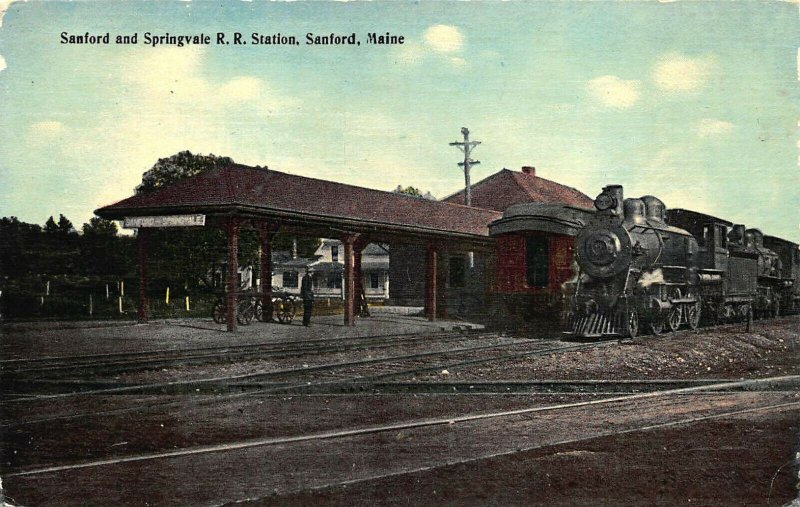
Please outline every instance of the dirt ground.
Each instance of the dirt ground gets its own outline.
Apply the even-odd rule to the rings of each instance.
[[[123,505],[321,505],[783,505],[797,497],[800,412],[796,405],[782,410],[740,413],[663,428],[659,421],[706,415],[715,402],[722,409],[738,410],[775,399],[798,403],[799,392],[776,392],[664,397],[662,401],[538,413],[522,418],[417,430],[418,442],[405,444],[398,434],[380,434],[342,447],[335,441],[270,447],[121,466],[35,478],[2,477],[7,494],[21,501],[68,489],[91,505],[103,505],[103,488],[115,487]],[[315,432],[501,410],[536,407],[592,399],[592,395],[393,395],[358,392],[343,395],[245,396],[230,398],[189,394],[181,396],[97,396],[35,401],[4,408],[0,433],[3,443],[3,475],[22,469],[270,437],[304,435]],[[710,379],[747,379],[800,374],[800,316],[769,321],[756,321],[750,334],[740,325],[646,337],[596,348],[453,368],[449,371],[400,380],[432,381]],[[375,467],[351,473],[337,468],[345,458]],[[158,373],[180,377],[216,373],[203,368]],[[115,412],[48,421],[49,416],[110,410]],[[160,492],[158,497],[137,497],[136,487]],[[70,476],[100,488],[89,491],[80,483],[64,483]],[[606,429],[633,428],[627,433],[607,436]],[[533,449],[529,444],[537,438],[554,442]],[[14,427],[14,419],[42,421]],[[407,469],[392,460],[414,464]],[[641,430],[641,426],[655,423],[657,427]],[[571,435],[588,435],[573,442]],[[153,402],[167,404],[147,409]]]
[[[798,443],[798,420],[796,412],[778,414],[756,421],[746,418],[698,423],[688,427],[600,438],[586,442],[524,452],[424,471],[278,497],[271,497],[244,504],[262,506],[279,504],[289,506],[332,505],[339,506],[362,505],[481,505],[488,506],[530,505],[544,506],[595,505],[610,506],[631,505],[696,506],[783,505],[795,498],[796,470],[788,462],[792,457],[785,444]]]
[[[634,340],[625,340],[619,345],[579,351],[554,354],[544,357],[530,357],[507,362],[476,366],[463,371],[451,371],[447,380],[497,380],[608,379],[612,380],[669,379],[699,379],[706,378],[735,379],[800,374],[800,317],[795,316],[772,320],[755,321],[750,334],[742,324],[703,329],[699,332],[683,331],[676,334],[667,333],[657,336],[641,336]],[[429,375],[419,380],[440,380],[442,375]]]

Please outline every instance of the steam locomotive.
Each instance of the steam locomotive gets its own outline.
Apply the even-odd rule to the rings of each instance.
[[[578,337],[635,336],[645,329],[657,335],[667,328],[674,331],[684,325],[696,330],[702,319],[717,322],[728,322],[797,311],[800,307],[800,253],[797,244],[711,216],[683,209],[666,210],[664,203],[653,195],[624,200],[622,186],[610,185],[594,201],[596,212],[579,232],[575,242],[575,256],[579,270],[571,285],[567,318],[568,333]]]

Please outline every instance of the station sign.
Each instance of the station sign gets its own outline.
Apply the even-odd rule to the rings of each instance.
[[[123,228],[129,229],[140,228],[182,227],[193,226],[204,226],[206,216],[201,214],[193,215],[177,215],[155,216],[129,217],[125,217],[123,223]]]

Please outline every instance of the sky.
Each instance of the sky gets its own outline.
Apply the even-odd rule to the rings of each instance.
[[[474,151],[473,183],[503,168],[535,167],[538,175],[572,186],[593,197],[607,184],[623,184],[626,196],[657,195],[671,208],[691,208],[800,242],[800,173],[798,166],[798,67],[800,39],[798,3],[774,1],[704,2],[240,2],[172,1],[150,2],[0,2],[3,15],[0,30],[0,214],[39,224],[62,212],[79,227],[97,207],[128,197],[155,160],[185,150],[229,156],[241,163],[384,190],[411,185],[443,198],[463,187],[462,154],[448,143],[460,140],[464,125],[481,144]],[[150,46],[143,41],[145,34],[211,34],[212,45]],[[356,33],[360,46],[306,46],[304,34]],[[61,44],[61,34],[111,34],[110,44]],[[252,45],[251,33],[297,36],[300,45]],[[379,46],[365,43],[368,32],[403,35],[403,45]],[[248,45],[214,45],[216,33],[242,33]],[[114,44],[115,35],[138,35],[138,44]]]

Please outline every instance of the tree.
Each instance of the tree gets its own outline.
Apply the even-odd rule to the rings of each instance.
[[[420,189],[412,186],[410,186],[403,188],[402,185],[398,185],[398,187],[392,192],[396,193],[408,195],[425,199],[430,200],[437,200],[428,190],[424,195]]]
[[[417,187],[410,186],[403,188],[402,185],[398,185],[398,187],[393,191],[396,193],[409,195],[417,197],[421,197],[422,195],[421,191]]]
[[[63,214],[59,214],[60,217],[57,225],[58,227],[58,232],[64,235],[75,233],[76,231],[71,221],[66,218]]]
[[[117,235],[118,229],[116,224],[113,220],[108,220],[98,217],[92,217],[89,222],[83,224],[82,229],[85,237],[96,236],[108,236],[113,237]]]
[[[55,221],[54,222],[53,216],[50,216],[46,222],[44,226],[44,231],[50,233],[54,233],[58,231],[58,226]],[[17,217],[11,217],[15,219]]]
[[[166,158],[159,159],[152,168],[143,174],[142,183],[136,187],[135,194],[145,194],[181,180],[211,170],[227,166],[236,163],[229,157],[219,157],[212,154],[207,155],[193,154],[188,149]]]

